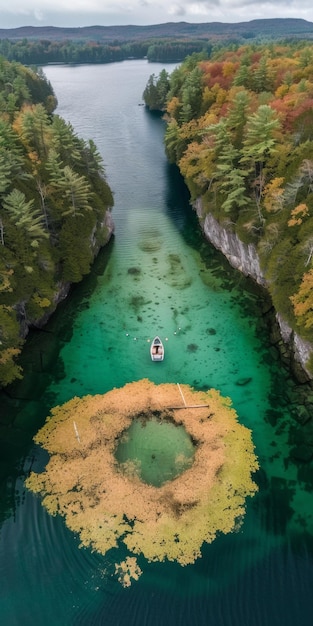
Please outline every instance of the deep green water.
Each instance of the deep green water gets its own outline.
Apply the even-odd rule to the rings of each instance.
[[[276,351],[270,347],[268,332],[261,314],[262,299],[258,291],[205,242],[188,203],[188,195],[176,170],[167,164],[163,147],[164,122],[141,107],[141,94],[151,73],[158,74],[163,66],[140,60],[101,66],[48,66],[45,70],[54,87],[59,101],[58,113],[71,122],[80,137],[93,138],[104,157],[108,181],[115,195],[115,237],[99,256],[90,276],[75,288],[45,329],[31,334],[24,354],[26,380],[1,396],[0,445],[1,496],[0,505],[1,623],[5,626],[75,626],[79,625],[132,626],[311,626],[313,609],[313,522],[312,463],[301,464],[294,462],[292,451],[304,432],[291,415],[290,398],[295,397],[299,389],[281,366]],[[143,377],[160,382],[188,383],[198,389],[215,387],[231,399],[242,423],[251,428],[261,468],[256,477],[260,487],[258,495],[247,503],[247,512],[241,530],[203,547],[203,556],[193,566],[183,567],[171,563],[149,564],[139,558],[144,575],[128,589],[123,589],[114,577],[114,563],[124,556],[123,550],[103,557],[79,548],[79,538],[69,532],[60,517],[52,518],[43,510],[39,499],[25,490],[24,479],[30,469],[42,469],[48,457],[31,440],[52,407],[78,395],[102,393]],[[158,333],[165,342],[166,356],[162,363],[151,363],[148,342]]]

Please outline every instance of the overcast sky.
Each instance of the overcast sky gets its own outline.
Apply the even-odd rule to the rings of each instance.
[[[0,28],[9,28],[27,25],[77,26],[94,25],[111,25],[134,24],[139,25],[164,23],[169,21],[204,22],[232,22],[249,21],[253,19],[282,17],[301,18],[313,22],[313,13],[312,0],[164,0],[0,0]]]

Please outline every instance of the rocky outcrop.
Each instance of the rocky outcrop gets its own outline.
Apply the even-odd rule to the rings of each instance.
[[[260,267],[260,263],[257,251],[253,244],[244,244],[233,231],[224,227],[210,214],[203,217],[202,204],[201,198],[199,198],[194,205],[196,211],[205,236],[212,244],[216,248],[222,252],[232,266],[253,279],[262,287],[267,288],[267,282]],[[279,313],[276,313],[276,319],[279,330],[279,340],[275,341],[280,349],[284,361],[291,369],[299,382],[305,382],[313,379],[312,372],[311,374],[305,366],[313,352],[313,345],[298,336],[284,320]]]
[[[249,276],[262,286],[266,288],[266,281],[261,270],[258,254],[253,244],[246,244],[241,241],[235,233],[222,227],[210,213],[203,222],[203,227],[204,233],[209,241],[218,249],[222,252],[232,266],[242,272],[244,275]],[[198,216],[199,213],[197,208]]]
[[[20,334],[22,338],[26,338],[31,327],[40,329],[44,327],[47,322],[56,309],[59,303],[67,297],[71,287],[71,283],[67,282],[59,282],[56,286],[53,301],[53,307],[49,309],[49,312],[43,315],[40,319],[33,320],[27,319],[25,308],[25,302],[19,302],[16,306],[17,315],[20,325]],[[98,237],[96,234],[96,228],[89,238],[94,260],[99,252],[100,248],[108,243],[114,231],[114,224],[111,211],[107,210],[105,213],[104,218],[100,226],[100,237],[98,228]]]
[[[114,231],[115,226],[113,220],[111,211],[107,210],[104,215],[104,217],[100,225],[100,237],[97,233],[96,228],[94,230],[91,237],[91,245],[95,259],[101,247],[103,247],[110,239]],[[101,239],[101,244],[99,243],[99,239]]]
[[[313,347],[311,343],[301,338],[298,334],[294,332],[281,316],[278,312],[276,318],[280,330],[280,334],[284,343],[289,347],[291,359],[290,365],[297,379],[301,382],[306,382],[307,379],[313,380],[312,374],[307,370],[306,365],[313,351]]]

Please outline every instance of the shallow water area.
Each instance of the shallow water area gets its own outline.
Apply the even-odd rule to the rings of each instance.
[[[192,464],[194,453],[194,446],[190,437],[183,426],[178,426],[168,421],[163,421],[154,416],[146,418],[135,418],[130,427],[122,436],[115,453],[116,458],[119,463],[124,465],[124,470],[128,475],[134,471],[143,481],[156,487],[160,486],[179,475]]]

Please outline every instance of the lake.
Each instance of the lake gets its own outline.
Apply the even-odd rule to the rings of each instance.
[[[94,140],[104,160],[107,180],[114,194],[115,235],[97,259],[89,277],[77,285],[44,330],[31,332],[24,354],[25,380],[2,394],[0,442],[1,498],[0,503],[1,623],[5,626],[140,626],[311,626],[313,607],[313,522],[312,463],[296,463],[292,450],[302,432],[291,411],[291,398],[296,398],[299,388],[280,364],[279,355],[270,344],[269,331],[262,315],[263,296],[253,284],[229,267],[223,257],[205,241],[188,200],[188,193],[176,168],[167,163],[163,142],[165,123],[160,116],[148,112],[142,102],[142,92],[151,73],[158,75],[163,66],[140,59],[105,65],[47,66],[43,69],[54,88],[59,104],[56,112],[70,122],[79,136]],[[261,467],[256,477],[260,492],[247,503],[246,515],[238,532],[217,538],[212,544],[203,546],[202,557],[193,565],[140,562],[144,574],[128,590],[121,587],[113,573],[116,554],[102,556],[80,546],[79,537],[68,531],[61,517],[49,517],[36,496],[26,490],[23,481],[31,469],[42,471],[48,455],[31,441],[52,407],[79,395],[103,393],[144,377],[156,383],[186,383],[198,389],[218,388],[223,395],[231,398],[241,423],[250,428]],[[152,363],[149,353],[150,340],[158,333],[165,343],[165,360],[161,363]]]

